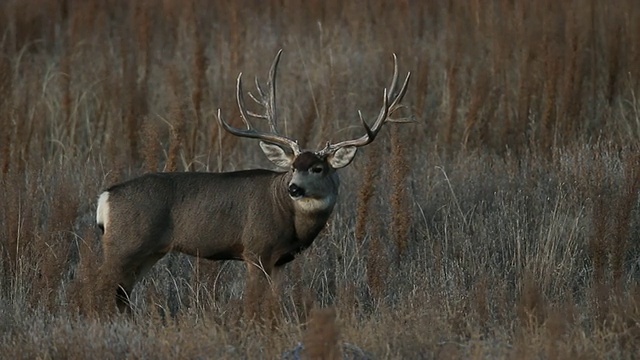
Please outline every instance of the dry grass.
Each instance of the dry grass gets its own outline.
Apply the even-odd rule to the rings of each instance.
[[[7,358],[204,358],[340,358],[633,358],[640,350],[640,72],[640,9],[634,0],[605,1],[348,1],[97,1],[27,0],[0,3],[0,300],[0,348]],[[392,52],[398,55],[400,70],[414,73],[405,101],[415,124],[391,125],[341,173],[342,185],[339,203],[329,224],[314,245],[285,270],[281,303],[260,303],[264,294],[245,292],[244,267],[232,262],[212,264],[177,254],[163,259],[133,291],[133,316],[110,315],[94,279],[101,260],[99,232],[94,223],[96,196],[104,186],[150,171],[217,171],[270,166],[255,143],[221,133],[213,116],[219,107],[228,120],[238,125],[234,83],[239,72],[264,79],[274,54],[284,48],[278,83],[281,130],[313,147],[361,134],[356,110],[372,120],[381,106],[382,88],[389,82]]]

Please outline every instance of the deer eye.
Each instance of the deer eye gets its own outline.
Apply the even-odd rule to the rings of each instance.
[[[323,168],[322,166],[316,166],[311,168],[311,172],[317,174],[322,173],[324,169]]]

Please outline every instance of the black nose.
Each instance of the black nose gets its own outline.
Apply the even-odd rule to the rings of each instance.
[[[300,187],[295,184],[291,184],[288,189],[290,196],[295,197],[300,197],[304,196],[305,192],[303,188]]]

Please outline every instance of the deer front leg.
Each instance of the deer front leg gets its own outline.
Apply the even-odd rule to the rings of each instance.
[[[244,297],[244,305],[245,317],[249,320],[258,320],[262,321],[275,318],[279,309],[279,287],[278,285],[281,272],[276,268],[269,265],[265,266],[263,263],[254,261],[246,261],[247,267],[247,273]]]

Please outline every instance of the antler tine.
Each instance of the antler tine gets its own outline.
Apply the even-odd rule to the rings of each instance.
[[[324,155],[334,152],[341,148],[351,146],[359,147],[367,145],[373,141],[384,124],[388,122],[401,122],[390,118],[390,117],[397,109],[401,107],[400,103],[406,93],[411,73],[408,73],[399,91],[397,91],[398,81],[398,72],[397,57],[393,53],[394,65],[394,69],[391,83],[388,89],[384,88],[383,99],[383,104],[377,118],[372,127],[367,124],[360,111],[358,111],[359,117],[362,124],[365,129],[366,134],[359,138],[340,142],[335,144],[328,144],[320,153]]]
[[[242,86],[242,73],[238,74],[237,83],[236,96],[238,106],[242,120],[246,126],[246,130],[244,130],[233,127],[223,120],[220,109],[218,112],[218,122],[226,131],[236,136],[259,139],[264,141],[289,147],[296,155],[300,153],[300,149],[297,141],[288,137],[278,134],[275,122],[275,80],[276,70],[282,50],[280,50],[277,55],[271,68],[269,78],[270,92],[268,102],[264,93],[256,80],[257,88],[263,101],[260,101],[250,94],[254,100],[265,107],[266,113],[262,115],[257,114],[247,111],[244,98]],[[271,133],[262,132],[255,130],[248,119],[250,117],[267,119],[270,125]]]
[[[258,95],[258,97],[254,96],[251,92],[248,93],[251,98],[265,109],[265,114],[258,114],[248,111],[247,114],[253,117],[267,120],[269,124],[270,129],[273,133],[277,133],[277,122],[276,91],[276,82],[277,68],[282,52],[281,48],[276,55],[270,69],[267,83],[268,89],[268,93],[264,91],[257,77],[255,79],[255,84]]]
[[[248,94],[254,102],[264,107],[266,107],[266,105],[263,100],[266,96],[264,93],[260,84],[257,75],[254,80],[256,88],[260,97],[260,98],[255,97],[251,92],[248,92]],[[249,114],[254,117],[263,119],[267,119],[267,116],[262,114],[258,114],[248,111]]]
[[[277,67],[279,63],[282,52],[281,48],[276,55],[273,62],[269,72],[269,76],[267,84],[269,88],[269,102],[267,108],[267,114],[271,119],[270,123],[272,132],[276,132],[278,117],[277,119],[276,94],[276,81]]]
[[[251,124],[249,123],[248,118],[251,115],[247,111],[245,106],[244,97],[242,89],[242,73],[239,73],[237,78],[236,97],[241,117],[248,130],[252,128]]]
[[[262,88],[259,81],[258,77],[256,75],[255,80],[255,85],[259,95],[263,100],[266,97],[265,93]],[[255,101],[259,104],[263,104],[263,101],[257,99],[250,93],[249,93],[254,100]]]
[[[398,71],[397,57],[395,53],[392,54],[393,57],[394,67],[392,79],[390,84],[388,88],[388,95],[392,97],[396,90],[396,89],[399,72]]]
[[[403,98],[407,91],[408,83],[411,74],[409,71],[399,92],[395,95],[396,91],[398,77],[398,73],[397,58],[395,53],[393,54],[394,62],[394,73],[392,83],[390,87],[389,93],[389,97],[394,96],[394,101],[391,102],[390,108],[394,110],[398,109],[398,104]],[[390,118],[389,121],[393,121]]]

